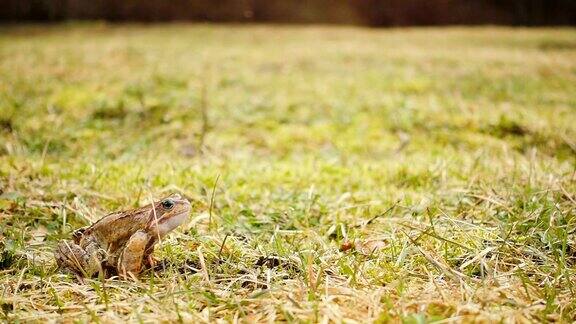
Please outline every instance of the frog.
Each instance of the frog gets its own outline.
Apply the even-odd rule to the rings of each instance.
[[[115,273],[124,278],[135,277],[145,269],[155,266],[155,261],[152,255],[155,245],[159,242],[168,234],[185,222],[191,210],[191,205],[189,201],[178,194],[174,194],[136,209],[115,212],[108,214],[89,226],[81,228],[73,232],[71,240],[61,240],[57,245],[54,254],[58,268],[65,272],[71,273],[81,277],[93,277],[99,274],[105,274]]]

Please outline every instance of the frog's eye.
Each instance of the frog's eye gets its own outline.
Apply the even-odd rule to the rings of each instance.
[[[174,201],[170,199],[166,199],[162,201],[161,204],[164,209],[169,210],[173,208],[175,203],[174,202]]]

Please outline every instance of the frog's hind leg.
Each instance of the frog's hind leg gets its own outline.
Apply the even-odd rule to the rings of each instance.
[[[117,270],[120,275],[124,277],[130,276],[128,274],[136,275],[140,273],[142,269],[146,249],[147,245],[151,238],[150,235],[142,231],[138,231],[132,235],[124,248],[118,260]]]
[[[59,242],[54,253],[58,267],[63,270],[74,273],[79,273],[84,274],[84,270],[87,266],[86,259],[86,253],[80,246],[73,242],[64,240]]]
[[[55,256],[58,267],[64,270],[87,277],[91,277],[95,273],[101,270],[101,261],[97,254],[89,253],[79,245],[71,241],[62,240],[58,245],[55,252]]]

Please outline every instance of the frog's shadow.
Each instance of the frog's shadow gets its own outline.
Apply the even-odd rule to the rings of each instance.
[[[173,269],[174,270],[178,271],[179,274],[194,274],[199,272],[199,268],[201,267],[199,263],[191,260],[186,260],[183,262],[175,262],[168,260],[160,260],[152,267],[148,267],[145,271],[146,274],[153,273],[163,273]]]
[[[180,274],[193,274],[198,272],[199,264],[195,262],[190,260],[186,260],[185,262],[180,262],[176,263],[171,261],[165,260],[160,260],[152,267],[148,266],[141,272],[140,277],[152,274],[161,274],[169,271],[170,270],[176,270]],[[118,277],[120,275],[115,267],[103,265],[104,278],[110,279],[108,278]]]

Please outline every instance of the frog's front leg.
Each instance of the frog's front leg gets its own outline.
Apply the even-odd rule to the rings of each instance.
[[[142,269],[147,245],[152,238],[149,234],[141,230],[134,233],[126,244],[118,259],[117,269],[119,274],[124,277],[127,277],[129,273],[136,275],[140,273]]]
[[[73,272],[73,273],[80,274],[86,277],[91,277],[96,273],[102,270],[101,264],[105,257],[104,253],[96,242],[87,242],[84,248],[72,241],[63,240],[58,245],[55,252],[56,260],[59,268]]]

